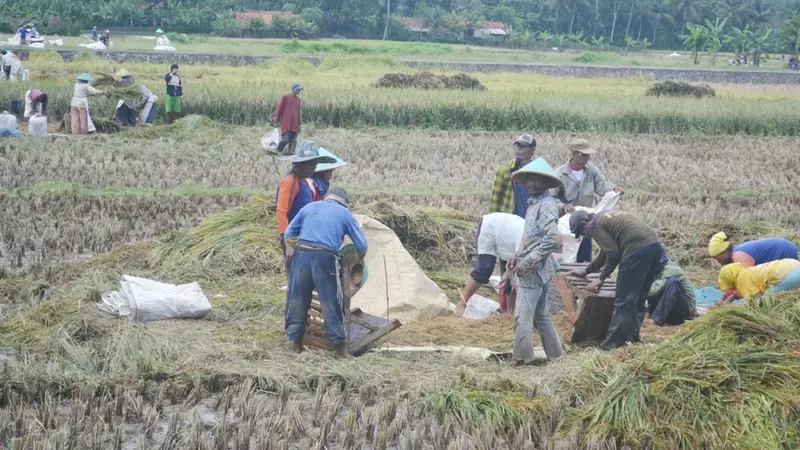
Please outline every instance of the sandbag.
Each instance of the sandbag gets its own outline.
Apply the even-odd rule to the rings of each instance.
[[[45,136],[47,133],[47,117],[39,115],[35,115],[30,118],[28,128],[28,134],[34,136]]]
[[[17,117],[7,111],[3,111],[0,115],[0,128],[11,129],[15,129],[17,125]]]
[[[134,321],[143,322],[172,319],[201,319],[210,312],[212,308],[210,303],[197,282],[181,285],[174,285],[160,282],[149,279],[124,275],[121,281],[121,289],[103,294],[102,301],[96,306],[102,311],[115,316],[129,318]]]
[[[469,299],[463,315],[464,318],[475,320],[479,320],[484,319],[494,314],[498,314],[500,311],[500,303],[476,294]]]
[[[566,214],[558,220],[558,228],[562,243],[562,252],[555,254],[556,259],[562,263],[575,263],[577,260],[577,254],[582,239],[575,239],[574,235],[570,230],[569,221],[572,214]],[[609,191],[604,195],[599,203],[593,208],[577,206],[575,210],[582,210],[591,213],[597,213],[613,209],[618,201],[621,194],[613,191]]]

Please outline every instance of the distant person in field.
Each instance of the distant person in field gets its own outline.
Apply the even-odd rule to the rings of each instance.
[[[780,238],[767,238],[750,241],[737,245],[731,245],[726,232],[720,232],[711,237],[708,248],[709,255],[722,265],[726,265],[737,262],[743,264],[744,267],[750,267],[782,259],[798,259],[798,247],[790,241]]]
[[[306,141],[299,147],[296,154],[285,158],[292,163],[292,170],[280,183],[276,193],[277,225],[281,240],[281,247],[284,253],[286,274],[289,275],[292,256],[292,249],[287,247],[284,240],[284,233],[291,222],[302,208],[314,200],[311,188],[308,183],[308,179],[314,174],[318,163],[326,163],[331,164],[337,162],[334,158],[320,154],[317,145],[312,141]]]
[[[637,217],[629,213],[620,211],[611,211],[594,214],[579,210],[572,214],[569,221],[570,229],[577,239],[583,236],[591,236],[600,245],[600,254],[584,269],[575,269],[572,274],[579,277],[584,277],[593,272],[600,271],[598,278],[587,285],[587,291],[598,292],[607,278],[619,267],[616,283],[616,289],[613,315],[607,336],[601,346],[605,351],[625,346],[628,342],[640,342],[640,331],[646,309],[646,304],[652,285],[659,277],[668,259],[664,248],[653,229]]]
[[[24,25],[19,28],[18,32],[20,36],[20,42],[22,45],[26,44],[28,30],[27,29]]]
[[[301,209],[291,222],[285,232],[285,237],[294,248],[285,318],[285,332],[293,351],[300,353],[303,349],[302,341],[305,331],[308,311],[312,300],[312,291],[316,289],[323,314],[327,345],[341,358],[351,357],[348,352],[343,317],[339,263],[339,251],[342,246],[344,237],[349,236],[361,260],[367,252],[367,238],[349,210],[348,194],[343,188],[335,187],[328,192],[324,201],[311,203]]]
[[[517,285],[517,295],[514,313],[514,343],[512,364],[517,365],[534,363],[533,328],[538,329],[544,350],[549,360],[560,358],[564,353],[557,331],[552,321],[548,305],[548,284],[555,275],[555,271],[558,265],[553,255],[559,245],[558,216],[559,208],[556,200],[549,191],[561,184],[560,175],[542,158],[538,158],[514,172],[514,182],[526,187],[530,195],[521,241],[515,255],[507,262],[507,270],[503,277],[503,282],[508,283],[513,275]]]
[[[525,219],[528,204],[529,194],[527,188],[511,179],[513,174],[531,161],[536,149],[536,140],[531,134],[521,134],[515,141],[513,145],[516,158],[498,168],[493,184],[489,212],[501,212],[514,214]]]
[[[294,153],[297,141],[297,138],[301,131],[301,110],[302,102],[299,96],[303,89],[301,83],[294,83],[291,88],[291,93],[282,96],[275,111],[273,121],[275,126],[280,128],[281,136],[281,140],[277,148],[278,153],[285,155],[289,155]]]
[[[77,77],[77,82],[74,87],[74,94],[70,104],[70,121],[72,134],[80,134],[84,135],[88,134],[89,124],[89,110],[88,97],[98,95],[104,95],[105,93],[94,88],[88,83],[94,80],[92,76],[86,72]]]
[[[94,26],[92,30],[92,39],[93,41],[97,41],[98,39],[98,31],[96,26]]]
[[[651,321],[657,326],[672,325],[679,325],[697,316],[695,289],[687,275],[677,263],[670,260],[664,267],[660,276],[652,285],[649,292],[647,303]]]
[[[726,265],[720,270],[719,279],[720,289],[726,292],[717,305],[729,303],[737,299],[751,300],[760,297],[761,295],[800,289],[800,260],[787,258],[749,267],[737,262]]]
[[[167,98],[166,99],[166,123],[169,124],[173,123],[179,117],[181,112],[182,88],[182,79],[178,72],[179,67],[178,64],[172,64],[169,73],[165,75],[166,89]]]
[[[505,274],[507,262],[515,255],[519,247],[525,226],[525,219],[509,213],[491,213],[483,216],[478,228],[476,250],[477,256],[469,279],[463,289],[460,302],[455,313],[459,317],[463,315],[469,301],[481,286],[488,283],[496,265],[499,261],[501,275]],[[511,282],[506,282],[503,287],[508,300],[506,308],[506,313],[514,313],[515,301]]]
[[[48,96],[38,88],[33,88],[25,92],[25,101],[24,118],[27,120],[36,115],[48,116],[47,108],[48,104]]]
[[[0,54],[2,54],[3,69],[3,73],[6,80],[10,80],[12,68],[18,59],[16,55],[12,52],[10,50],[4,49]]]
[[[319,155],[333,158],[337,162],[331,163],[318,163],[313,175],[307,179],[309,185],[312,191],[312,197],[313,201],[318,201],[323,200],[330,188],[330,184],[335,170],[347,164],[344,160],[341,159],[331,152],[323,148],[318,148]]]
[[[587,139],[574,139],[569,146],[571,158],[567,163],[558,168],[563,184],[553,193],[563,205],[563,213],[571,213],[575,211],[575,206],[592,207],[596,206],[596,196],[601,197],[610,191],[623,192],[623,190],[604,177],[595,165],[589,162],[590,158],[596,151]],[[592,254],[592,239],[586,235],[581,242],[577,255],[576,263],[591,262]]]

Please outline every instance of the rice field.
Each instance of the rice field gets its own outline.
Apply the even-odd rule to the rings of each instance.
[[[335,173],[333,183],[349,189],[354,210],[368,213],[394,227],[409,252],[454,301],[468,274],[478,217],[486,212],[495,168],[512,158],[512,140],[523,131],[537,136],[537,154],[556,166],[567,162],[570,139],[589,138],[599,151],[592,161],[626,192],[618,207],[633,212],[657,228],[672,257],[678,260],[698,286],[714,284],[717,266],[704,257],[708,236],[722,228],[736,240],[777,234],[800,242],[795,128],[765,133],[779,115],[794,121],[797,88],[763,86],[717,86],[717,100],[645,99],[646,80],[573,80],[512,74],[478,74],[488,93],[373,90],[368,84],[394,68],[381,65],[301,67],[282,62],[260,68],[186,67],[187,112],[194,113],[173,125],[125,130],[113,135],[26,137],[3,141],[0,151],[0,447],[16,449],[335,449],[738,448],[780,449],[800,446],[798,296],[784,295],[742,308],[723,308],[678,329],[665,330],[645,343],[609,354],[575,347],[559,362],[522,369],[456,355],[370,353],[352,361],[339,361],[315,350],[296,356],[283,350],[283,276],[271,197],[288,167],[260,147],[274,101],[295,78],[306,84],[303,138],[314,140],[350,163]],[[214,309],[204,320],[133,323],[106,316],[93,306],[104,292],[117,289],[123,273],[174,283],[200,282]],[[474,325],[452,318],[433,318],[398,331],[395,344],[485,344],[498,352],[509,349],[511,322],[501,317]],[[58,65],[44,59],[30,64],[56,76],[85,69],[107,74],[119,68],[97,60]],[[636,134],[618,116],[646,112],[673,123]],[[40,79],[56,109],[69,102],[69,81]],[[162,68],[145,65],[131,69],[158,93]],[[687,119],[713,125],[716,131],[704,136],[704,127],[674,128]],[[2,101],[26,85],[0,82]],[[553,107],[552,128],[531,119]],[[405,118],[436,110],[423,125]],[[466,111],[456,127],[452,104]],[[568,114],[584,114],[585,122],[567,122]],[[737,120],[751,125],[740,129],[726,128]],[[568,327],[562,316],[556,320],[564,336]],[[96,102],[103,116],[112,105]],[[516,117],[524,109],[535,115]]]

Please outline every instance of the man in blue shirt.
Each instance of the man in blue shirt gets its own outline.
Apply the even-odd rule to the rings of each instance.
[[[302,343],[308,312],[312,298],[312,291],[316,288],[322,309],[328,346],[341,358],[349,358],[343,320],[341,283],[339,265],[339,250],[342,246],[345,235],[349,236],[360,258],[363,259],[367,250],[367,239],[349,210],[348,195],[344,188],[334,187],[326,194],[325,201],[310,203],[301,209],[289,225],[284,234],[288,245],[294,245],[295,249],[292,261],[285,320],[285,332],[293,351],[300,353],[303,349]]]
[[[22,45],[26,44],[27,34],[28,30],[27,29],[24,25],[19,28],[18,32],[20,35],[20,41]]]

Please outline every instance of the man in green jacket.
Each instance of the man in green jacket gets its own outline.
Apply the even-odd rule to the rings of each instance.
[[[563,205],[563,212],[568,213],[575,212],[575,206],[592,207],[596,206],[596,199],[611,191],[618,192],[623,192],[623,190],[607,179],[594,164],[589,162],[590,158],[596,151],[587,139],[574,139],[570,145],[571,159],[565,164],[558,168],[563,184],[552,193]],[[588,262],[592,259],[592,238],[584,237],[581,242],[577,255],[577,263]]]
[[[526,187],[512,179],[512,175],[531,161],[536,149],[536,140],[531,134],[522,134],[514,141],[515,158],[502,166],[497,170],[492,190],[489,213],[500,212],[512,214],[525,218],[528,204],[529,194]]]
[[[678,264],[670,260],[665,266],[659,278],[652,284],[648,296],[648,310],[650,314],[650,318],[657,326],[670,325],[679,325],[697,316],[695,289],[688,277]]]
[[[577,239],[584,235],[592,237],[600,247],[600,253],[586,268],[573,271],[573,275],[583,277],[600,269],[598,279],[588,284],[587,290],[597,292],[605,281],[619,265],[619,270],[616,282],[616,289],[613,316],[606,339],[600,346],[605,350],[611,350],[640,340],[639,333],[646,310],[646,302],[652,285],[662,272],[664,266],[668,260],[665,251],[654,230],[638,218],[629,213],[620,211],[609,211],[596,214],[589,214],[584,211],[576,211],[570,218],[570,228]]]

